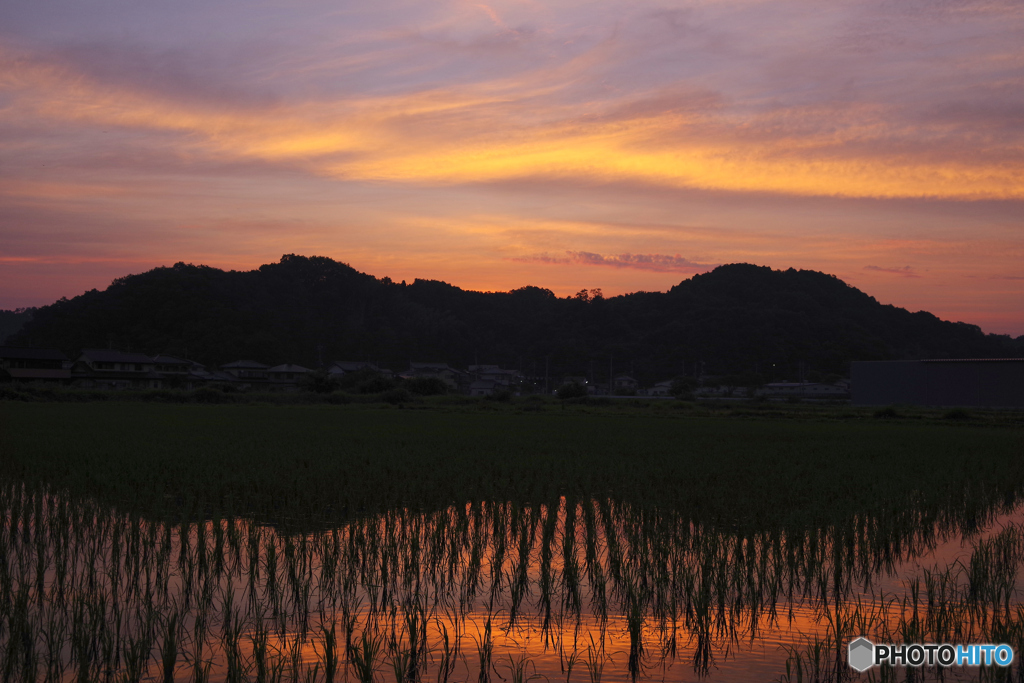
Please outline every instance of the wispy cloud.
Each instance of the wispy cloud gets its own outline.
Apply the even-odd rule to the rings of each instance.
[[[869,271],[898,275],[904,277],[916,278],[921,277],[910,265],[901,267],[889,268],[872,265],[868,265],[863,268]]]
[[[986,120],[986,145],[966,139],[972,109],[936,121],[903,105],[845,98],[781,101],[770,92],[760,94],[706,86],[708,73],[678,83],[659,78],[639,87],[625,82],[610,90],[597,88],[596,80],[618,75],[612,65],[622,51],[599,44],[581,55],[553,57],[554,65],[532,63],[499,77],[407,84],[385,93],[366,88],[345,93],[324,92],[321,84],[309,84],[310,91],[291,94],[278,76],[271,85],[232,85],[228,64],[199,87],[198,67],[174,50],[147,57],[143,48],[42,51],[4,48],[0,41],[0,87],[10,102],[0,118],[0,150],[16,145],[21,155],[45,154],[52,146],[51,130],[76,136],[75,144],[62,146],[62,163],[74,162],[78,154],[94,160],[97,148],[129,151],[171,142],[165,154],[223,164],[248,163],[305,169],[308,174],[342,180],[430,184],[470,184],[542,179],[548,182],[630,182],[655,186],[812,196],[889,197],[1024,198],[1024,160],[1005,153],[1024,144],[1015,102],[1005,101],[984,115],[1004,122],[1001,126]],[[140,157],[137,170],[147,172],[152,162]]]
[[[540,254],[508,258],[508,260],[520,262],[531,262],[555,264],[574,264],[592,266],[601,266],[617,268],[627,268],[659,272],[678,272],[687,273],[704,272],[712,269],[720,264],[697,263],[680,255],[648,254],[630,254],[606,255],[581,251],[566,251],[564,256],[545,254]]]

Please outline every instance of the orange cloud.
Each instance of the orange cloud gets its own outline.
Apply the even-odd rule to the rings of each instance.
[[[282,104],[260,108],[222,107],[162,99],[153,93],[100,84],[65,66],[5,53],[0,85],[14,100],[0,117],[0,122],[43,120],[54,126],[141,130],[181,134],[175,145],[178,154],[296,164],[314,174],[349,180],[455,184],[504,181],[527,177],[588,179],[595,182],[625,181],[681,188],[853,197],[1024,198],[1024,161],[988,163],[983,159],[908,154],[888,155],[874,148],[858,153],[845,147],[845,142],[899,135],[885,126],[884,113],[865,107],[845,114],[839,124],[809,126],[798,136],[772,133],[771,120],[756,115],[745,122],[732,120],[727,112],[629,109],[617,101],[597,106],[597,116],[577,115],[578,107],[559,101],[558,93],[569,85],[520,78],[462,86],[447,86],[405,94]],[[794,115],[815,120],[838,115],[838,109],[799,110]],[[603,110],[618,112],[611,119]]]

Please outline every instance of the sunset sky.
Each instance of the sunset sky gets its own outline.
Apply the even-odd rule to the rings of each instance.
[[[247,270],[290,253],[329,256],[379,277],[441,279],[467,289],[504,290],[531,284],[565,294],[599,286],[607,294],[663,289],[722,263],[742,262],[831,272],[883,302],[980,325],[986,332],[1024,334],[1024,5],[1018,0],[901,0],[517,1],[233,2],[49,1],[0,4],[0,308],[39,305],[106,285],[115,277],[181,261]]]

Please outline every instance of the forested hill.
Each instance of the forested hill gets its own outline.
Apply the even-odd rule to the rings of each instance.
[[[14,334],[18,331],[30,320],[35,309],[33,308],[21,308],[12,310],[0,310],[0,345],[4,344],[6,339]]]
[[[82,348],[107,347],[184,356],[211,365],[244,358],[270,363],[292,362],[316,368],[321,360],[372,360],[402,370],[410,360],[446,362],[463,367],[474,362],[496,364],[542,375],[547,356],[553,378],[565,373],[591,374],[604,381],[612,362],[615,372],[630,372],[649,382],[684,373],[737,374],[760,373],[765,380],[795,378],[799,364],[811,372],[846,374],[851,360],[1024,355],[1024,339],[984,334],[976,326],[942,321],[928,312],[913,313],[883,304],[831,275],[810,271],[778,271],[746,264],[726,265],[684,281],[666,293],[640,293],[604,298],[586,292],[560,299],[547,289],[527,287],[505,293],[469,292],[439,281],[417,280],[410,284],[375,278],[329,258],[286,255],[278,262],[245,273],[183,263],[117,279],[104,291],[95,290],[37,309],[24,328],[8,340],[8,344],[59,348],[72,355]]]

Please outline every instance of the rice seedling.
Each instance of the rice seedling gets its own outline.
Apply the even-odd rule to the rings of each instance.
[[[377,679],[377,675],[380,664],[377,660],[381,653],[384,646],[384,634],[370,634],[368,629],[364,629],[360,635],[359,641],[353,649],[348,654],[349,663],[356,678],[361,683],[372,683]],[[329,683],[333,680],[332,673],[328,673],[325,678]]]
[[[508,657],[509,680],[513,683],[524,683],[541,678],[543,677],[536,672],[536,668],[528,658],[527,654],[523,653],[517,657],[510,653]],[[529,673],[532,665],[533,672]]]
[[[597,644],[590,635],[590,643],[587,648],[584,663],[590,683],[601,683],[605,665],[609,658],[605,652],[605,644],[603,631]]]
[[[487,614],[485,623],[482,632],[479,636],[473,634],[476,645],[478,657],[478,679],[479,683],[488,683],[493,665],[493,655],[494,645],[491,628],[491,615]]]
[[[163,640],[160,647],[161,665],[164,683],[175,683],[175,671],[177,663],[179,642],[178,620],[179,616],[177,612],[173,612],[166,617],[163,634]]]
[[[364,450],[350,440],[342,451],[288,427],[297,443],[285,447],[268,431],[239,450],[202,421],[221,417],[201,410],[187,414],[220,455],[198,441],[180,440],[181,414],[167,413],[145,426],[173,444],[135,452],[110,450],[81,422],[75,444],[51,434],[33,446],[24,439],[27,427],[0,433],[0,643],[0,680],[7,681],[252,681],[435,681],[558,678],[652,677],[678,659],[715,681],[717,665],[742,661],[746,651],[800,629],[806,640],[779,650],[777,674],[785,680],[841,680],[846,674],[841,648],[854,635],[960,641],[985,637],[1024,646],[1017,576],[1024,560],[1024,533],[1015,522],[1020,492],[1015,431],[941,425],[924,441],[950,473],[911,491],[880,481],[859,492],[856,467],[824,453],[860,432],[867,444],[841,452],[860,465],[894,452],[883,441],[901,438],[906,460],[926,460],[907,444],[925,432],[893,420],[834,436],[813,425],[732,424],[734,451],[700,435],[701,421],[688,424],[698,445],[713,455],[675,454],[690,467],[686,478],[669,457],[637,455],[626,469],[612,456],[627,446],[603,424],[581,416],[526,415],[541,431],[490,455],[471,443],[510,416],[452,415],[446,428],[409,418],[423,440],[411,458],[408,446],[379,440]],[[740,453],[753,442],[800,433],[820,449]],[[965,470],[956,428],[992,446],[992,455]],[[920,570],[915,563],[942,546],[963,540],[971,555]],[[219,407],[237,411],[250,431],[279,418],[257,407]],[[787,508],[761,486],[782,486],[782,475],[798,479],[789,492],[805,498]],[[296,462],[323,450],[315,478],[295,478]],[[643,423],[653,435],[679,436],[672,420]],[[345,464],[331,487],[322,483],[336,460]],[[329,422],[319,421],[331,440],[341,438]],[[355,414],[373,426],[383,424],[366,411]],[[317,413],[295,412],[299,428]],[[345,419],[346,412],[324,413],[317,418]],[[273,448],[280,463],[261,454]]]

